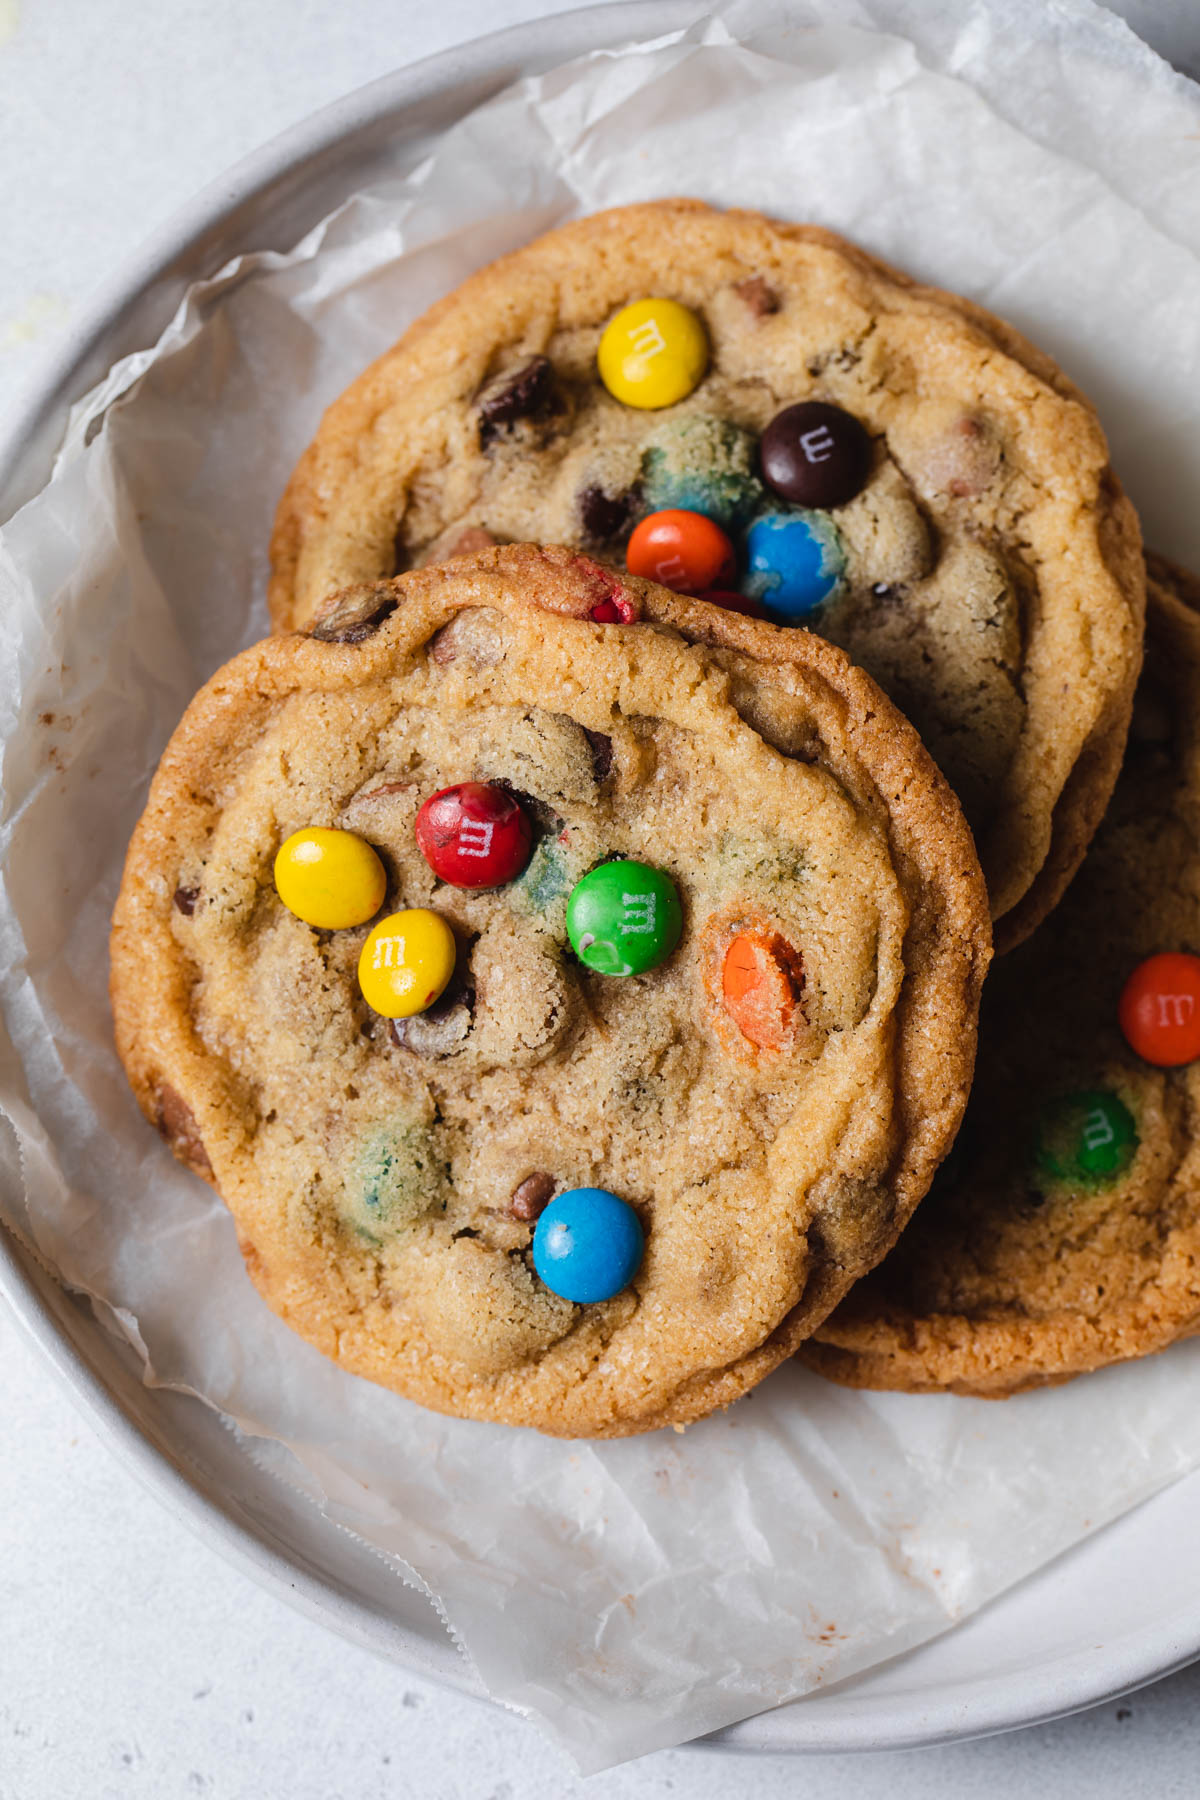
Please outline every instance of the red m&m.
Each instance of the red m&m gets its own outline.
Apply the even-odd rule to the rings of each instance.
[[[1137,966],[1126,982],[1119,1001],[1119,1021],[1123,1032],[1132,1049],[1147,1062],[1159,1067],[1174,1067],[1200,1059],[1200,957],[1182,952],[1165,952],[1152,956]]]
[[[723,530],[703,514],[677,508],[653,513],[641,521],[630,537],[626,553],[628,571],[685,594],[697,595],[711,589],[731,586],[736,571],[733,546]]]
[[[442,881],[463,889],[485,889],[500,886],[514,879],[524,869],[532,850],[533,830],[525,810],[504,788],[492,783],[465,782],[436,792],[420,807],[415,824],[416,842],[428,864]]]

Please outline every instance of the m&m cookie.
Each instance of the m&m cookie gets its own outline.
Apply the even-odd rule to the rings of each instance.
[[[849,1385],[1003,1395],[1155,1351],[1200,1328],[1200,1174],[1195,1123],[1200,1114],[1198,890],[1200,886],[1200,581],[1151,557],[1148,649],[1125,761],[1110,808],[1069,894],[1034,938],[996,968],[985,991],[976,1079],[960,1144],[895,1251],[845,1299],[802,1353],[808,1364]]]
[[[274,637],[232,661],[194,701],[168,748],[131,848],[114,921],[112,989],[119,1049],[141,1107],[172,1149],[229,1203],[253,1282],[292,1327],[347,1369],[443,1411],[569,1435],[611,1436],[685,1423],[733,1400],[788,1356],[899,1234],[951,1140],[965,1100],[989,932],[985,891],[966,825],[931,757],[883,693],[834,646],[621,574],[584,552],[521,545],[477,548],[446,564],[334,593],[310,634]],[[517,394],[489,396],[489,430],[502,434],[523,393],[548,405],[535,373]]]
[[[573,546],[611,567],[841,645],[910,718],[953,786],[976,836],[1000,949],[1016,944],[1051,910],[1080,861],[1116,778],[1140,654],[1144,590],[1138,526],[1113,474],[1096,412],[1051,362],[1000,319],[953,295],[922,287],[829,232],[684,200],[623,207],[567,224],[475,274],[419,322],[332,405],[280,502],[272,547],[271,613],[279,630],[309,626],[333,590],[505,542]]]

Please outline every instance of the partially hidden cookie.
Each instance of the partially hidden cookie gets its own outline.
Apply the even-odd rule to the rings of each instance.
[[[1001,949],[1025,937],[1063,892],[1102,813],[1118,769],[1140,655],[1144,589],[1137,521],[1114,476],[1096,413],[1053,363],[1003,322],[959,297],[919,285],[826,231],[685,200],[617,208],[563,227],[477,273],[423,317],[331,406],[281,499],[272,544],[271,613],[278,629],[306,625],[332,590],[501,541],[569,544],[682,591],[731,593],[790,627],[807,626],[847,649],[912,720],[955,789],[977,838]]]
[[[344,593],[311,636],[275,637],[235,658],[199,693],[166,750],[130,850],[112,933],[112,991],[119,1051],[141,1106],[184,1162],[214,1185],[232,1210],[252,1280],[286,1322],[347,1368],[440,1410],[568,1435],[613,1435],[691,1420],[734,1399],[787,1356],[902,1229],[957,1128],[970,1078],[978,991],[990,951],[986,896],[968,832],[951,792],[906,721],[836,647],[674,596],[569,552],[514,545]]]
[[[985,994],[976,1080],[961,1137],[912,1226],[883,1264],[853,1290],[802,1354],[811,1367],[848,1385],[1002,1396],[1161,1349],[1200,1326],[1200,1062],[1158,1067],[1137,1053],[1200,1056],[1200,962],[1191,961],[1200,950],[1200,581],[1151,557],[1147,664],[1137,696],[1127,756],[1109,811],[1068,894],[1035,938],[997,967]],[[1140,994],[1142,1021],[1127,1010]]]

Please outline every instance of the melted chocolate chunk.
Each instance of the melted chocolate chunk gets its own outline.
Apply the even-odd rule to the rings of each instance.
[[[382,593],[379,588],[349,589],[329,602],[310,628],[309,636],[326,643],[356,644],[372,636],[396,608],[397,601],[394,595]]]
[[[178,911],[185,916],[189,917],[193,916],[200,891],[199,887],[190,887],[178,886],[173,895],[173,902]]]
[[[631,526],[638,498],[637,489],[630,489],[616,495],[610,495],[597,484],[589,484],[579,494],[577,503],[582,534],[587,543],[603,544],[624,535]]]
[[[735,285],[735,292],[755,317],[769,316],[779,311],[781,303],[778,296],[762,276],[754,276]]]
[[[482,388],[475,402],[478,415],[481,447],[485,447],[505,428],[521,419],[541,417],[557,408],[557,395],[553,367],[547,356],[535,355],[522,364],[495,377]]]
[[[603,782],[611,772],[614,759],[613,743],[611,737],[605,734],[583,727],[584,732],[591,750],[596,781]]]

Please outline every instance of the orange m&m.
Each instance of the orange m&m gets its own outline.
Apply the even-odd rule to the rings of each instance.
[[[1159,1067],[1174,1067],[1200,1059],[1200,957],[1182,952],[1163,952],[1141,962],[1127,980],[1120,996],[1118,1014],[1121,1028],[1132,1049],[1147,1062]]]
[[[705,591],[730,585],[736,570],[732,544],[722,529],[703,514],[675,508],[653,513],[641,521],[630,537],[626,553],[628,571],[682,593],[697,596]]]
[[[777,933],[753,928],[739,933],[729,944],[723,960],[721,977],[722,995],[725,1009],[744,1037],[758,1048],[776,1050],[785,1048],[793,1038],[798,996],[803,984],[803,971],[800,955]]]

